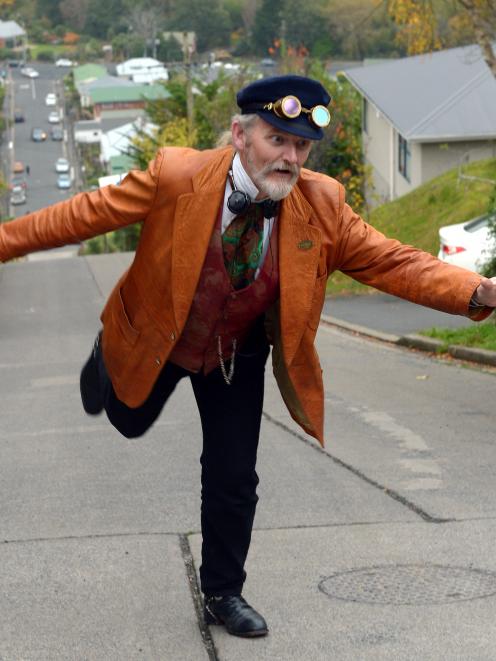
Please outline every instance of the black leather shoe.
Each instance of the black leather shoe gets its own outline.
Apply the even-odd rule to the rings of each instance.
[[[242,596],[238,595],[217,597],[213,596],[205,598],[204,611],[204,619],[206,624],[223,624],[228,632],[233,635],[244,637],[254,637],[263,636],[268,633],[268,629],[265,619],[248,604]]]
[[[98,354],[101,332],[96,337],[90,356],[81,371],[80,378],[80,390],[83,407],[86,413],[93,415],[98,415],[103,409],[103,400],[101,392],[100,381],[98,371]]]

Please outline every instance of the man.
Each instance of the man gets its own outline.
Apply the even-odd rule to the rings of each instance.
[[[79,196],[0,226],[0,257],[2,261],[31,251],[78,241],[143,220],[141,238],[132,265],[116,285],[102,313],[103,329],[81,374],[81,393],[85,410],[92,415],[105,410],[112,424],[127,437],[141,436],[153,424],[180,378],[190,377],[201,418],[203,432],[201,521],[203,540],[200,574],[207,624],[224,624],[231,635],[261,636],[268,632],[266,621],[241,596],[257,498],[256,457],[262,410],[265,363],[271,342],[274,374],[291,415],[305,430],[323,443],[323,392],[321,370],[314,344],[328,278],[336,268],[367,284],[424,305],[479,320],[488,316],[496,304],[496,281],[446,264],[423,252],[383,236],[367,224],[345,204],[343,186],[327,176],[302,169],[314,140],[320,139],[329,120],[329,95],[317,81],[297,76],[283,76],[253,82],[236,96],[241,112],[232,121],[232,147],[200,152],[192,149],[162,148],[146,172],[132,171],[121,184]]]

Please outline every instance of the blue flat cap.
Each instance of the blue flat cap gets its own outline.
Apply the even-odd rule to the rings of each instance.
[[[255,113],[267,122],[277,128],[304,138],[314,140],[320,140],[325,135],[322,128],[329,120],[329,114],[327,108],[331,98],[320,82],[306,77],[294,75],[285,75],[258,80],[241,89],[237,95],[237,102],[242,114]],[[298,100],[301,105],[301,113],[298,108]]]

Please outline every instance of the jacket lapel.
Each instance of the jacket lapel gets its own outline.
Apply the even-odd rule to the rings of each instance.
[[[193,192],[182,195],[178,198],[175,212],[171,279],[174,311],[177,327],[182,328],[185,324],[199,279],[211,236],[223,199],[227,174],[233,155],[231,148],[223,151],[192,179]],[[292,192],[282,203],[279,221],[279,252],[280,308],[283,352],[286,364],[291,364],[306,326],[312,303],[321,243],[321,234],[318,229],[308,224],[313,209],[296,185]]]
[[[280,285],[280,311],[283,355],[287,365],[291,364],[307,324],[313,298],[321,245],[321,231],[308,223],[312,213],[312,208],[296,185],[292,192],[282,203],[279,224],[279,263]]]
[[[171,284],[175,317],[178,328],[182,328],[186,321],[198,282],[210,239],[223,199],[227,172],[232,159],[232,150],[228,149],[222,152],[205,168],[192,178],[193,192],[182,195],[178,198],[174,220],[174,225]]]

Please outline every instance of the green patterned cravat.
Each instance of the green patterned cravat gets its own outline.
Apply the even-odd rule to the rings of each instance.
[[[259,266],[262,252],[264,221],[264,215],[262,205],[252,203],[246,212],[235,217],[231,222],[222,235],[222,244],[225,268],[230,276],[233,287],[237,290],[249,286],[254,280],[255,274]]]

